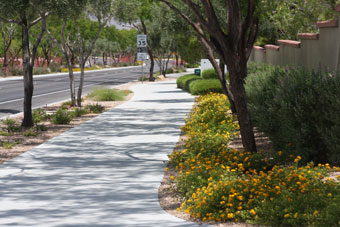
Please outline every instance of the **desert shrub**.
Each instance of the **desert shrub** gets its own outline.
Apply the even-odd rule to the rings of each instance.
[[[218,79],[218,76],[215,70],[216,69],[207,69],[203,71],[202,74],[202,78],[205,79]]]
[[[41,123],[39,122],[45,121],[49,119],[49,116],[43,108],[36,108],[38,109],[34,109],[32,113],[33,121],[36,124]]]
[[[0,146],[1,146],[5,149],[11,149],[17,144],[19,143],[15,141],[0,141]]]
[[[74,117],[79,117],[83,115],[88,114],[88,110],[85,108],[79,108],[77,107],[76,109],[75,107],[71,113],[73,116]]]
[[[313,162],[305,166],[301,164],[301,156],[295,157],[291,155],[286,156],[284,151],[273,152],[269,154],[264,152],[254,153],[228,148],[228,143],[237,135],[238,127],[232,114],[226,96],[219,94],[210,94],[197,99],[198,103],[189,116],[183,129],[187,138],[182,150],[177,150],[170,155],[170,165],[177,170],[177,176],[170,176],[184,200],[180,208],[192,217],[206,221],[227,222],[225,221],[242,222],[271,226],[336,226],[340,224],[339,208],[340,196],[340,183],[326,177],[331,172],[340,170],[336,168],[331,168],[329,164],[314,166]]]
[[[340,163],[340,120],[339,111],[340,113],[340,75],[331,74],[322,72],[310,72],[299,68],[291,69],[278,68],[261,73],[249,74],[246,87],[249,106],[251,114],[256,126],[270,138],[275,148],[281,150],[291,150],[302,156],[304,162],[313,161],[319,163],[331,162],[334,163]]]
[[[14,65],[13,67],[9,67],[9,71],[12,76],[16,76],[23,75],[23,68],[19,66]]]
[[[39,130],[37,128],[33,127],[29,129],[24,132],[23,135],[27,137],[35,137],[39,135]]]
[[[105,109],[102,105],[98,104],[90,104],[92,105],[87,105],[86,107],[90,112],[95,113],[102,113]]]
[[[217,79],[206,79],[204,80],[196,80],[191,83],[190,84],[189,88],[189,92],[194,95],[203,95],[207,94],[211,92],[216,93],[223,93],[223,90],[220,81]]]
[[[123,101],[126,95],[125,91],[120,90],[116,89],[95,89],[95,90],[91,92],[87,97],[95,101]]]
[[[196,80],[200,80],[201,78],[200,76],[194,75],[186,75],[179,77],[176,82],[177,83],[177,87],[187,91],[189,91],[189,87],[191,82]]]
[[[167,70],[166,68],[166,74],[170,74],[175,72],[176,71],[172,68],[168,68]]]
[[[4,130],[8,133],[19,132],[21,131],[21,127],[18,121],[14,119],[9,118],[5,118],[7,119],[2,120],[2,122],[5,126]]]
[[[55,62],[51,62],[49,66],[49,67],[52,73],[53,72],[60,72],[61,70],[61,65]]]
[[[41,67],[34,67],[33,70],[33,74],[35,75],[39,75],[46,74],[50,73],[49,68]]]
[[[247,72],[248,74],[261,73],[271,71],[278,67],[271,64],[258,62],[256,62],[248,61],[247,68]]]
[[[52,123],[57,124],[68,124],[70,123],[72,119],[72,115],[68,111],[61,108],[59,108],[56,112],[56,113],[51,116],[51,119]]]
[[[200,67],[200,64],[196,63],[192,64],[188,63],[184,66],[187,68],[196,68]]]

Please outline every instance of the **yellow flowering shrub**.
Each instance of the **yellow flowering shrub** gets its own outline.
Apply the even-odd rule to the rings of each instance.
[[[229,105],[224,95],[216,94],[209,94],[198,99],[198,103],[187,120],[183,128],[188,138],[183,150],[170,154],[170,163],[175,166],[178,173],[176,177],[177,189],[186,199],[180,208],[193,217],[206,221],[239,221],[276,226],[336,226],[340,224],[340,184],[333,180],[326,178],[330,171],[338,171],[337,167],[333,168],[326,164],[315,166],[311,163],[305,166],[299,166],[301,156],[294,157],[283,150],[269,156],[263,152],[255,154],[228,148],[227,144],[237,135],[238,127],[229,109]]]

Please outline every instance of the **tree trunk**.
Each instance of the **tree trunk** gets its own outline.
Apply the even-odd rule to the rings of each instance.
[[[218,73],[222,74],[218,77],[221,78],[225,78],[222,80],[220,80],[224,94],[227,96],[230,104],[230,108],[233,114],[234,114],[236,113],[236,109],[235,104],[233,98],[227,88],[227,83],[225,75],[225,64],[221,58],[220,60],[220,65],[219,63],[220,72]]]
[[[244,80],[241,78],[245,78],[246,75],[241,74],[247,71],[240,70],[240,66],[238,62],[236,62],[232,65],[228,65],[229,74],[230,76],[231,90],[233,95],[235,106],[237,113],[238,123],[239,121],[241,135],[242,139],[242,143],[246,151],[253,152],[257,152],[253,127],[250,116],[247,104],[246,95],[244,84]]]
[[[7,65],[7,52],[8,51],[4,50],[4,56],[3,67],[7,67],[8,63]]]
[[[75,84],[73,70],[72,64],[68,55],[66,54],[68,53],[64,53],[64,54],[67,64],[69,72],[70,86],[71,105],[73,108],[76,104],[75,99]]]
[[[147,44],[147,49],[150,59],[150,66],[149,77],[149,81],[155,81],[155,79],[153,75],[154,69],[154,59],[153,52],[150,46],[148,45]],[[144,34],[147,35],[147,30],[144,20],[141,20],[141,22],[143,29]]]
[[[22,45],[23,57],[24,89],[24,107],[23,105],[24,113],[24,118],[22,122],[22,126],[25,127],[33,127],[32,108],[33,84],[32,67],[31,69],[30,62],[29,37],[29,29],[27,19],[25,14],[24,14],[21,21],[22,33]]]
[[[177,51],[175,56],[176,60],[176,68],[180,67],[179,66],[179,57],[177,53]]]
[[[85,62],[83,62],[83,58],[80,63],[81,72],[80,73],[80,80],[78,89],[77,100],[77,106],[80,107],[81,107],[82,103],[82,92],[84,80],[85,70],[84,71],[85,66]]]

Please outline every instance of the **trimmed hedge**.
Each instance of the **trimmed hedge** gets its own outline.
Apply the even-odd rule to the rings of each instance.
[[[218,79],[218,76],[216,71],[214,70],[216,69],[206,69],[208,70],[204,70],[202,73],[202,78],[205,79]]]
[[[177,82],[177,87],[187,91],[189,92],[189,86],[191,82],[197,80],[201,80],[201,77],[196,75],[185,75],[180,77],[179,77],[176,82]]]
[[[279,67],[273,68],[263,72],[259,72],[248,75],[246,87],[249,108],[255,125],[269,137],[273,143],[275,149],[295,152],[302,157],[305,162],[313,161],[317,163],[331,162],[340,164],[340,79],[340,75],[321,72],[309,72],[299,68],[295,69],[291,69]]]
[[[193,81],[190,83],[189,92],[194,95],[203,95],[207,94],[211,92],[216,93],[223,93],[223,90],[220,81],[217,79],[207,79],[203,80],[197,80]]]

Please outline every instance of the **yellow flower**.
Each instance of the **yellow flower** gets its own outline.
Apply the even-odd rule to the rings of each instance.
[[[313,214],[314,216],[318,215],[319,211],[318,213],[318,210],[315,210]]]
[[[172,181],[173,180],[176,178],[173,176],[170,177]]]
[[[252,208],[250,212],[252,215],[256,215],[256,211],[253,209]]]
[[[234,216],[234,214],[232,213],[228,213],[227,216],[228,219],[232,219]]]
[[[168,170],[168,168],[165,168],[165,172],[169,171]]]
[[[298,213],[297,212],[294,214],[294,218],[297,218],[298,217]]]
[[[286,214],[285,213],[284,218],[289,218],[290,216],[290,214]]]

